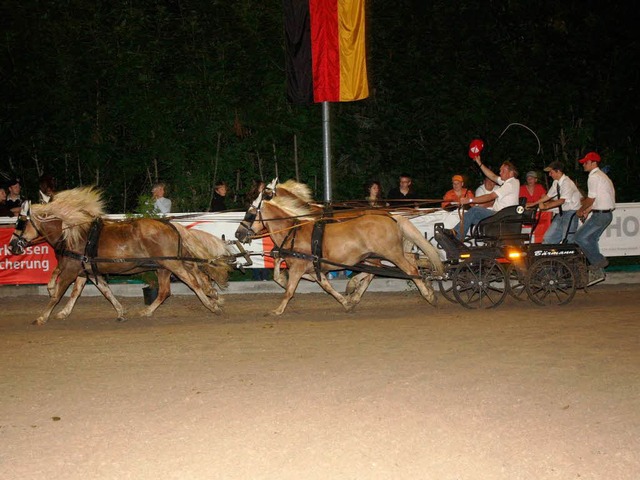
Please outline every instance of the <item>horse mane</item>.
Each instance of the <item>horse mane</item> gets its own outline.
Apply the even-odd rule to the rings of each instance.
[[[289,180],[276,186],[276,194],[270,202],[278,207],[288,215],[294,217],[300,217],[309,215],[313,212],[309,203],[313,201],[310,187],[305,184],[300,183],[293,180]]]
[[[80,187],[56,193],[54,200],[49,203],[41,205],[33,205],[31,209],[32,215],[40,221],[45,221],[50,218],[56,218],[62,221],[63,237],[70,248],[76,247],[81,241],[85,240],[93,220],[104,214],[104,204],[101,191],[93,187]]]

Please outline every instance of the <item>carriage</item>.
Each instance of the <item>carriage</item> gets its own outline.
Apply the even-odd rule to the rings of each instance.
[[[536,214],[522,205],[507,208],[473,226],[471,236],[462,242],[441,224],[435,224],[432,238],[428,238],[402,213],[370,208],[331,212],[312,202],[308,186],[291,181],[280,184],[275,179],[255,200],[236,231],[237,240],[248,241],[260,234],[269,235],[277,246],[271,254],[287,263],[287,272],[280,271],[280,261],[275,261],[274,279],[286,290],[282,302],[271,314],[282,315],[302,278],[316,282],[349,312],[358,304],[375,275],[412,280],[424,299],[435,306],[436,296],[432,284],[437,283],[443,296],[467,308],[492,308],[500,305],[508,294],[520,299],[526,296],[539,305],[561,305],[571,302],[577,289],[588,287],[587,260],[576,244],[543,245],[531,243],[531,234],[522,234],[523,224],[535,228]],[[103,221],[101,196],[93,188],[80,188],[60,193],[55,202],[22,212],[9,247],[16,253],[32,243],[45,240],[55,247],[59,264],[48,285],[51,300],[35,323],[44,324],[69,285],[75,281],[70,300],[55,318],[64,318],[69,315],[87,280],[91,280],[113,305],[120,320],[124,319],[124,309],[111,292],[103,276],[110,274],[131,274],[157,269],[160,286],[159,297],[139,314],[149,317],[170,294],[170,273],[190,287],[209,310],[219,315],[221,302],[213,285],[225,286],[230,265],[239,257],[249,258],[247,252],[237,243],[235,255],[224,240],[196,230],[189,230],[165,220],[143,218],[122,222]],[[343,294],[336,291],[326,277],[329,272],[346,268],[356,272]]]
[[[363,261],[353,262],[337,260],[317,249],[291,241],[291,232],[301,227],[290,221],[295,217],[279,214],[291,223],[270,229],[290,233],[281,235],[279,240],[271,234],[276,244],[275,255],[289,263],[299,261],[306,264],[306,279],[314,280],[346,306],[350,295],[357,291],[356,304],[374,275],[413,280],[426,298],[421,285],[437,283],[442,296],[467,308],[493,308],[499,306],[508,295],[520,300],[527,298],[539,305],[563,305],[572,301],[577,289],[584,289],[590,285],[586,257],[577,245],[565,241],[553,245],[533,243],[532,239],[539,217],[537,210],[526,209],[522,201],[520,205],[506,208],[472,226],[469,237],[461,241],[441,223],[436,223],[431,236],[424,234],[430,242],[426,245],[415,242],[409,251],[405,250],[405,256],[413,256],[412,263],[418,270],[413,273],[379,252],[367,255]],[[315,210],[307,234],[307,244],[323,245],[322,237],[314,237],[320,224],[336,224],[377,213],[367,210],[327,213]],[[357,272],[345,291],[346,299],[332,289],[322,274],[328,271],[346,269]],[[238,238],[245,239],[255,233],[251,228],[262,205],[269,204],[278,186],[271,185],[268,198],[260,197],[237,231]],[[289,290],[278,313],[282,313],[300,278],[291,286],[286,278],[280,285]],[[266,220],[261,216],[263,230],[269,230],[276,214],[270,210]],[[400,224],[407,223],[403,215],[384,212]],[[436,258],[428,247],[433,244],[443,253]],[[363,288],[360,282],[363,277],[368,279]]]
[[[578,245],[566,242],[567,234],[561,244],[541,244],[531,242],[539,217],[534,209],[525,209],[522,201],[520,205],[509,207],[481,221],[470,229],[470,234],[463,242],[441,224],[435,226],[434,239],[447,254],[445,279],[437,279],[442,296],[467,308],[493,308],[501,304],[508,295],[520,300],[527,298],[540,306],[563,305],[572,301],[577,289],[585,289],[589,284],[587,259]]]

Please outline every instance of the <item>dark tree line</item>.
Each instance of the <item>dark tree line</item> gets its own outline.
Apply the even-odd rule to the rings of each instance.
[[[106,191],[111,211],[130,211],[155,180],[168,181],[177,210],[201,210],[208,207],[214,180],[224,179],[239,194],[259,175],[268,180],[277,172],[282,179],[296,176],[295,155],[301,180],[322,189],[321,107],[287,105],[284,96],[284,57],[282,8],[279,2],[200,0],[115,2],[4,0],[0,12],[4,19],[1,66],[3,102],[0,123],[1,174],[21,176],[29,196],[36,199],[38,175],[52,173],[62,188],[95,183]],[[618,190],[618,201],[639,201],[640,168],[637,163],[639,56],[635,6],[592,1],[549,2],[541,0],[489,1],[399,0],[392,2],[369,0],[367,7],[368,60],[371,97],[364,101],[332,105],[335,200],[360,198],[363,181],[374,176],[389,188],[403,170],[413,174],[421,196],[437,199],[449,187],[452,173],[466,174],[473,185],[481,180],[465,153],[470,139],[480,136],[486,141],[485,159],[493,166],[510,157],[522,171],[540,169],[554,159],[564,160],[582,185],[586,179],[574,161],[591,148],[602,153]],[[539,155],[535,135],[517,125],[500,134],[512,122],[525,124],[537,133],[543,149]]]

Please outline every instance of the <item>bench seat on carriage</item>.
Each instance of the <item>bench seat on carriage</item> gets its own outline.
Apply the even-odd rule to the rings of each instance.
[[[531,236],[536,227],[538,219],[537,213],[537,209],[525,209],[523,202],[526,199],[521,199],[519,205],[507,207],[486,218],[471,226],[468,237],[464,240],[470,241],[477,245],[478,243],[485,244],[516,244],[518,245],[531,242]]]

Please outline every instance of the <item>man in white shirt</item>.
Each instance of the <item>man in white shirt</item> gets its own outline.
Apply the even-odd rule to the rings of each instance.
[[[165,193],[165,183],[156,183],[152,189],[152,195],[154,202],[154,210],[156,213],[167,214],[171,212],[171,206],[172,204],[170,199],[164,197]]]
[[[579,162],[583,165],[584,171],[589,172],[588,181],[588,196],[582,201],[582,205],[577,214],[584,222],[577,232],[574,240],[581,248],[590,263],[590,277],[589,285],[604,280],[604,269],[610,262],[600,253],[598,241],[601,235],[612,220],[612,212],[615,208],[615,190],[612,182],[606,174],[599,168],[600,156],[595,152],[589,152]]]
[[[544,236],[542,244],[560,244],[566,236],[567,242],[572,242],[578,225],[578,220],[577,211],[581,206],[581,195],[575,184],[569,177],[564,174],[564,167],[562,163],[558,161],[554,161],[544,169],[553,180],[553,182],[547,193],[536,202],[527,204],[528,208],[538,205],[540,211],[551,211],[554,215],[553,219]]]
[[[492,172],[487,166],[483,164],[479,155],[472,158],[480,168],[483,174],[488,177],[498,185],[489,193],[473,198],[463,198],[459,200],[462,205],[471,204],[475,206],[467,211],[463,217],[465,228],[463,233],[459,223],[454,229],[461,240],[464,240],[464,236],[471,227],[478,224],[478,222],[493,215],[505,207],[518,205],[520,184],[517,178],[518,172],[514,165],[510,161],[506,161],[501,165],[499,176]],[[488,208],[481,205],[493,200],[493,206]]]
[[[488,177],[484,177],[483,182],[476,190],[474,196],[477,197],[487,194],[493,191],[496,186],[495,182]],[[492,206],[494,202],[489,202],[482,205],[488,208]]]

